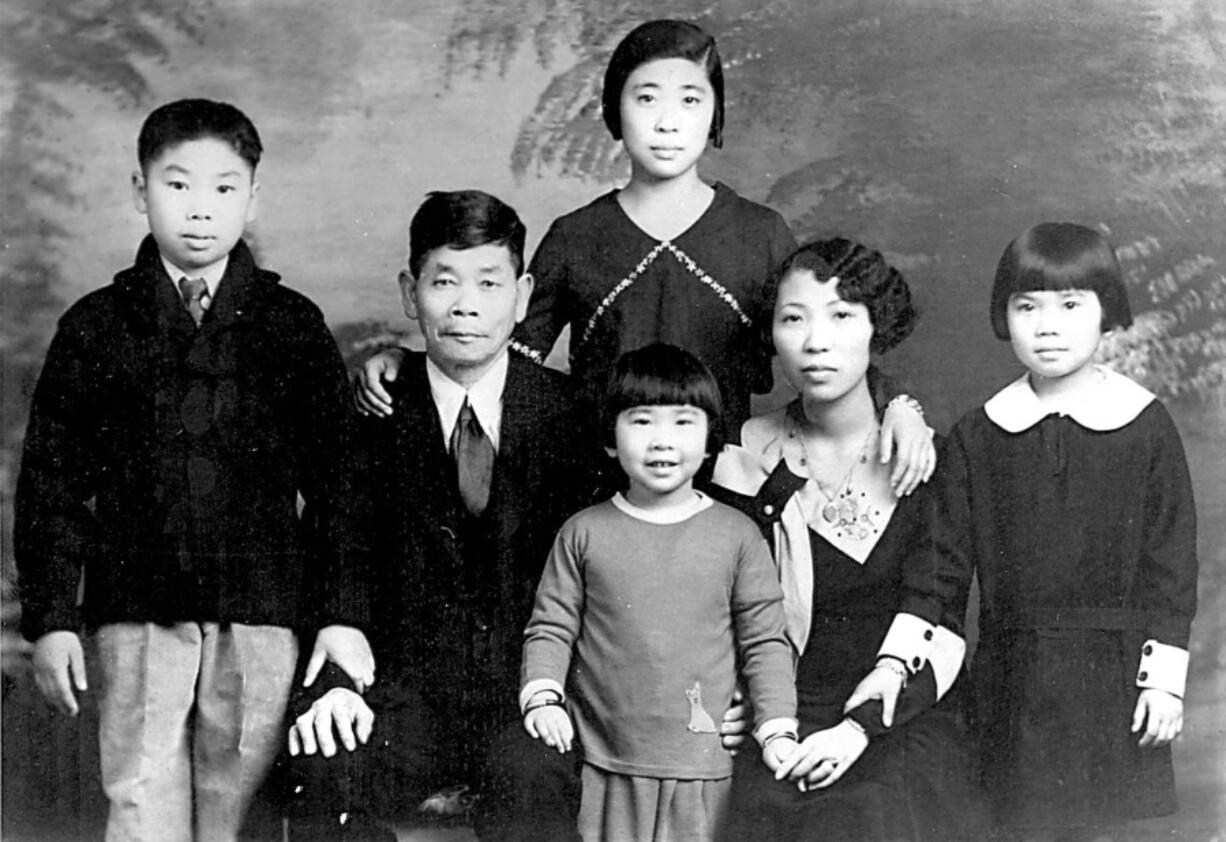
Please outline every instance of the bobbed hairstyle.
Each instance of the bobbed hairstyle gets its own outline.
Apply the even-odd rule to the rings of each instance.
[[[629,33],[615,48],[605,73],[602,94],[602,111],[604,121],[614,140],[621,140],[623,136],[621,123],[620,104],[623,89],[630,75],[640,66],[654,60],[674,58],[686,59],[703,66],[715,97],[715,104],[709,136],[714,147],[722,148],[724,120],[724,85],[722,65],[714,38],[696,25],[685,21],[662,19],[641,24]]]
[[[487,245],[498,245],[507,247],[516,277],[523,273],[526,229],[515,210],[494,196],[478,190],[432,191],[413,216],[410,225],[409,269],[413,277],[417,278],[430,253],[436,249],[446,247],[461,250]]]
[[[642,406],[691,406],[699,408],[706,414],[708,423],[707,454],[717,453],[722,446],[724,424],[721,394],[717,380],[705,364],[691,353],[679,347],[664,343],[654,343],[624,353],[619,357],[608,383],[603,408],[603,429],[606,447],[616,446],[616,422],[622,411]]]
[[[142,172],[168,148],[182,143],[205,138],[214,138],[225,143],[255,171],[264,150],[253,122],[240,110],[231,104],[204,99],[182,99],[161,106],[152,111],[145,120],[139,133],[137,146],[138,160]]]
[[[767,318],[772,319],[780,282],[790,271],[808,271],[820,282],[838,277],[836,289],[840,298],[850,303],[862,304],[867,308],[873,329],[870,348],[873,353],[884,353],[895,347],[911,333],[919,317],[918,311],[913,304],[910,290],[901,273],[887,262],[880,252],[848,239],[839,237],[809,241],[801,246],[786,259],[766,288]],[[765,326],[766,339],[770,341],[770,320]]]
[[[1001,341],[1010,339],[1007,316],[1008,300],[1015,294],[1035,291],[1086,290],[1097,294],[1103,313],[1101,328],[1104,332],[1117,328],[1126,329],[1132,324],[1132,316],[1122,272],[1115,251],[1104,235],[1084,225],[1065,223],[1041,223],[1026,230],[1006,247],[996,269],[990,305],[990,316],[994,333]]]

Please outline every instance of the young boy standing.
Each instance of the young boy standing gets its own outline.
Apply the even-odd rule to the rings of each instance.
[[[77,694],[91,688],[98,700],[103,788],[110,802],[107,840],[233,840],[249,803],[281,746],[285,711],[298,653],[296,627],[320,627],[312,660],[331,659],[362,684],[373,680],[373,660],[359,627],[365,620],[364,594],[353,594],[344,564],[337,486],[346,452],[347,386],[341,357],[317,307],[258,266],[240,236],[254,215],[261,142],[249,119],[231,105],[198,99],[173,102],[152,111],[141,129],[133,184],[136,206],[151,227],[132,267],[73,305],[61,320],[35,392],[16,498],[15,548],[22,592],[22,631],[34,644],[35,679],[47,699],[70,715],[78,712]],[[299,517],[299,495],[308,507]]]

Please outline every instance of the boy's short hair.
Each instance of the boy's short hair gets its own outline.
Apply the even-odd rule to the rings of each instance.
[[[609,380],[603,408],[603,429],[606,447],[616,446],[616,423],[621,412],[638,406],[694,406],[705,412],[708,422],[707,454],[715,454],[722,447],[724,426],[721,394],[718,382],[705,364],[691,353],[679,347],[664,343],[655,343],[621,354]]]
[[[409,270],[413,277],[417,278],[430,253],[439,248],[447,247],[460,250],[486,245],[499,245],[507,247],[516,277],[523,273],[526,229],[515,210],[494,196],[478,190],[432,191],[416,212],[410,224]]]
[[[145,120],[138,136],[138,161],[143,172],[168,147],[203,138],[214,138],[228,144],[237,155],[249,164],[254,174],[264,150],[253,122],[240,110],[231,104],[203,99],[183,99],[157,107]]]
[[[851,240],[842,237],[806,242],[789,256],[769,283],[765,292],[767,305],[764,330],[768,343],[779,281],[790,271],[809,271],[819,283],[838,277],[837,294],[845,301],[864,305],[868,311],[873,329],[869,350],[879,354],[894,348],[914,330],[919,314],[912,301],[910,289],[901,273],[887,262],[881,253]]]
[[[1004,341],[1010,338],[1007,316],[1008,301],[1012,295],[1031,291],[1086,290],[1096,293],[1102,308],[1103,316],[1101,328],[1104,332],[1116,328],[1127,329],[1132,323],[1132,316],[1122,272],[1115,251],[1105,236],[1087,226],[1066,223],[1041,223],[1026,230],[1006,247],[995,273],[990,308],[991,323],[996,336]]]
[[[685,21],[664,19],[647,22],[635,28],[616,47],[609,61],[604,78],[602,94],[602,108],[605,124],[615,140],[622,140],[620,101],[626,81],[636,68],[648,62],[660,59],[681,58],[703,65],[715,97],[715,105],[709,137],[716,149],[722,147],[724,120],[724,84],[721,61],[714,38],[696,25]]]

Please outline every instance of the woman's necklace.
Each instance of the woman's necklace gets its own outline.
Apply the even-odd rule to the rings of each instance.
[[[862,540],[878,530],[873,518],[879,514],[866,505],[862,510],[850,483],[858,466],[867,463],[869,448],[878,431],[876,424],[870,430],[858,455],[852,462],[842,481],[831,491],[827,491],[826,486],[817,476],[814,469],[814,461],[809,453],[800,424],[794,418],[792,434],[799,442],[802,453],[802,464],[826,501],[820,512],[822,520],[835,530],[836,537]]]

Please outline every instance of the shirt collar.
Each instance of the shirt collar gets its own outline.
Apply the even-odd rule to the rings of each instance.
[[[483,431],[497,452],[500,439],[500,426],[504,392],[509,366],[509,355],[504,351],[487,372],[467,390],[451,378],[427,355],[426,369],[433,399],[439,414],[445,444],[449,445],[452,432],[465,399],[467,398]]]
[[[199,278],[205,280],[207,291],[207,298],[203,303],[206,309],[214,297],[228,265],[229,255],[224,258],[204,273],[186,272],[168,260],[163,255],[159,255],[163,266],[171,279],[177,292],[179,292],[179,281],[183,278],[195,279]]]
[[[1134,420],[1155,398],[1153,394],[1130,379],[1102,366],[1095,366],[1097,377],[1087,388],[1077,390],[1050,403],[1041,401],[1030,385],[1028,376],[1024,375],[1004,388],[985,403],[984,410],[990,420],[1007,432],[1018,433],[1030,428],[1049,415],[1055,414],[1070,417],[1084,428],[1100,432],[1119,429]]]

